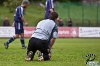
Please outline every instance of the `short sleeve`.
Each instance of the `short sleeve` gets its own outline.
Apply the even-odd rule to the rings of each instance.
[[[58,29],[57,25],[55,25],[52,32],[52,36],[53,38],[57,38],[58,36]]]
[[[23,17],[23,8],[21,6],[19,13],[19,17]]]

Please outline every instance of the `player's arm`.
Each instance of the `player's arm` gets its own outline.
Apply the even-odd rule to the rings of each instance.
[[[54,12],[54,8],[53,1],[51,0],[49,2],[50,9],[49,10],[50,12]]]
[[[21,19],[24,23],[27,27],[28,25],[28,24],[22,15]]]
[[[14,27],[14,21],[12,24],[12,27]]]
[[[52,39],[50,40],[50,44],[49,48],[51,49],[55,42],[58,35],[58,29],[56,25],[53,30]]]
[[[52,38],[50,41],[50,49],[51,49],[55,42],[56,38]]]
[[[53,8],[52,8],[48,11],[53,12],[54,12]]]
[[[19,15],[20,14],[19,16],[26,26],[28,26],[28,24],[24,18],[23,12],[23,8],[21,8],[20,11]]]

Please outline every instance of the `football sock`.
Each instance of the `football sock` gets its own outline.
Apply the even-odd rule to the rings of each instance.
[[[14,36],[10,38],[6,43],[7,44],[9,44],[15,40],[15,37]]]
[[[20,39],[22,46],[22,47],[26,47],[25,46],[24,38],[20,38]]]

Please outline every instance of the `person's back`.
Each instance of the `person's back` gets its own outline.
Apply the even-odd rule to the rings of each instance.
[[[23,23],[23,20],[22,22],[21,18],[23,15],[23,7],[22,6],[18,6],[16,9],[14,16],[14,21],[16,22]]]
[[[68,27],[72,27],[72,21],[70,17],[68,20]]]
[[[48,40],[50,36],[52,31],[56,24],[53,20],[47,19],[45,20],[43,20],[39,22],[36,28],[36,30],[35,30],[33,35],[31,36],[37,38],[44,40]]]
[[[58,25],[60,27],[64,26],[63,25],[63,22],[59,22]]]
[[[68,21],[68,26],[71,27],[72,27],[72,21]]]
[[[61,18],[59,18],[58,22],[58,26],[61,27],[64,25],[64,24]]]
[[[10,26],[10,24],[7,16],[3,22],[3,26]]]

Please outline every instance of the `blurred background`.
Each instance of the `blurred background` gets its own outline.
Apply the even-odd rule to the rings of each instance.
[[[64,26],[68,26],[68,18],[72,18],[71,19],[73,23],[73,25],[71,26],[76,27],[100,27],[100,0],[54,0],[55,10],[57,13],[58,11],[59,17],[60,19],[61,17],[64,24]],[[40,20],[44,19],[45,11],[45,0],[29,0],[30,2],[30,3],[29,7],[25,9],[24,14],[25,14],[24,16],[26,20],[29,24],[29,26],[36,26],[36,25]],[[10,26],[13,22],[13,20],[14,12],[16,7],[21,4],[22,0],[0,0],[0,26],[3,26],[3,22],[5,19],[7,17],[10,23]]]

